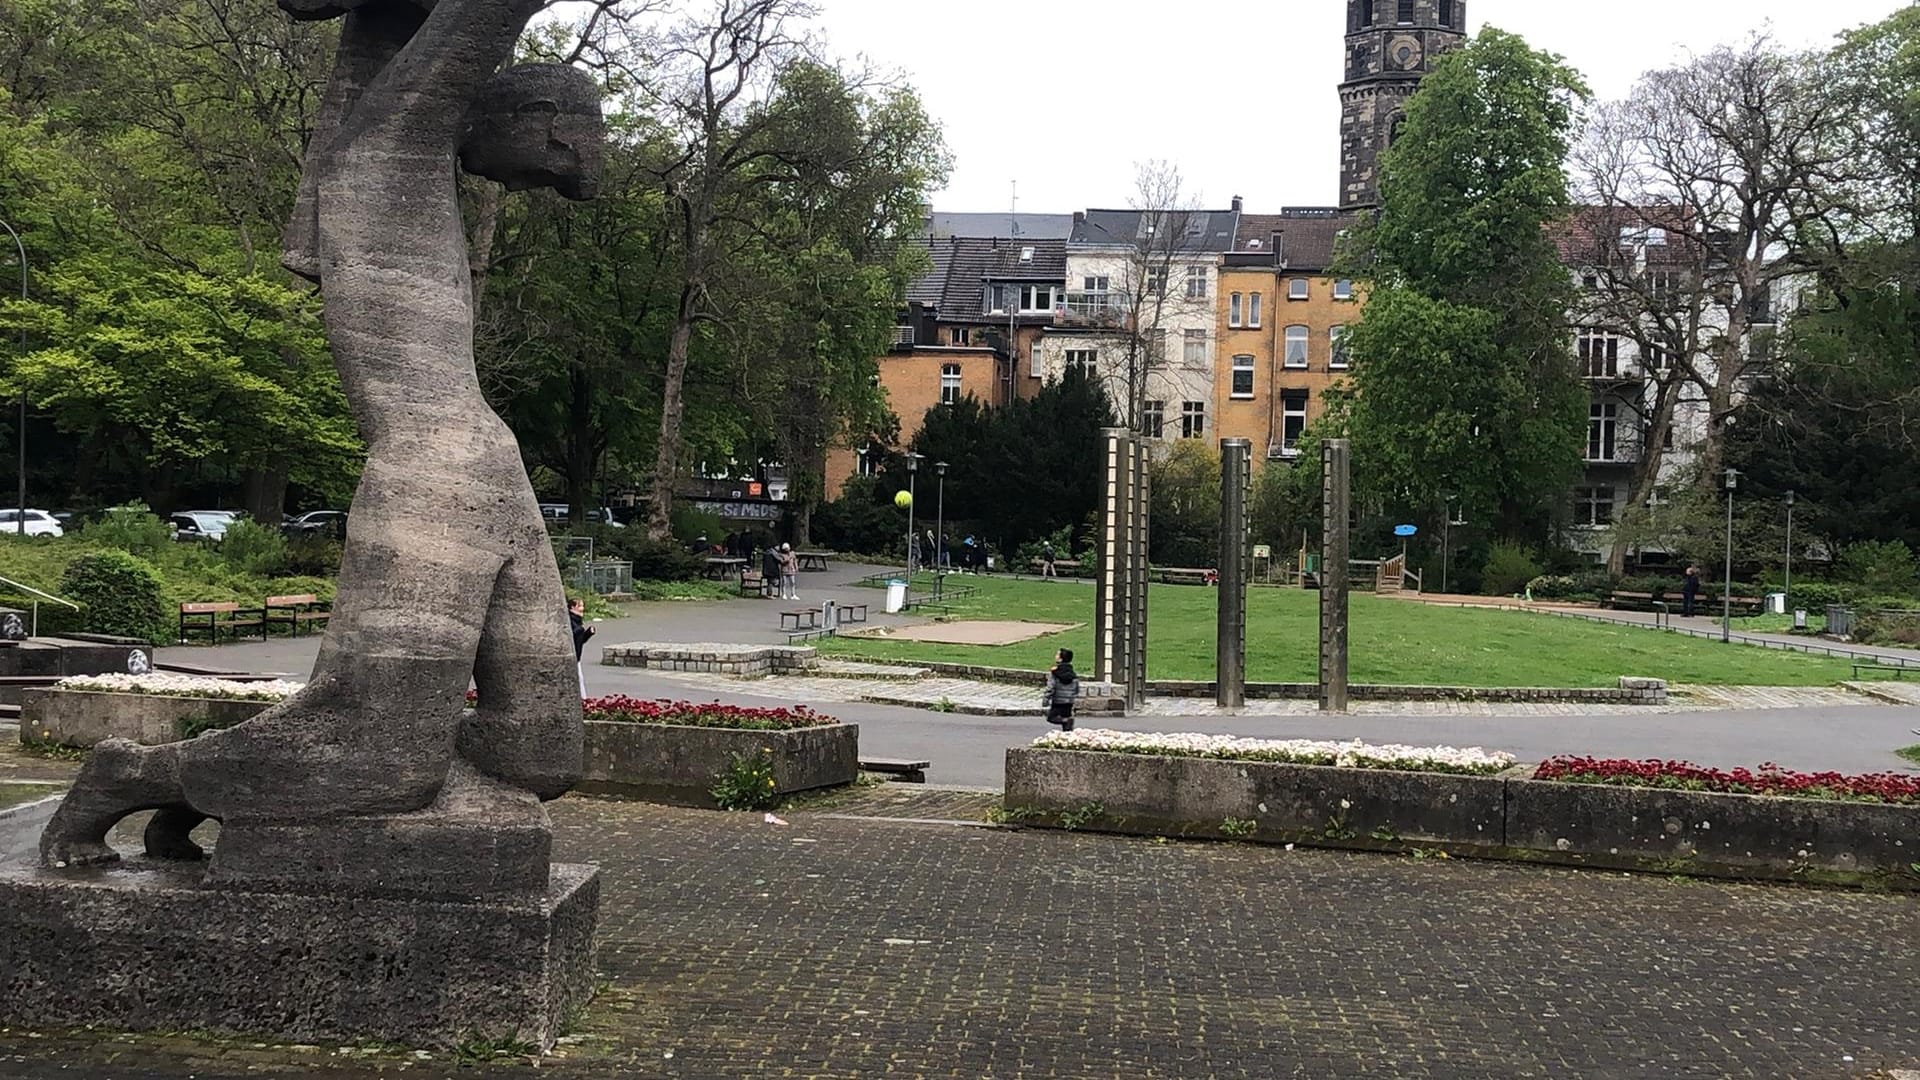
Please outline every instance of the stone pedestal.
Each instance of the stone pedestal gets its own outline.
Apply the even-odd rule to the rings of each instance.
[[[513,1038],[547,1049],[592,995],[599,876],[594,866],[555,864],[544,895],[513,901],[475,903],[243,890],[203,884],[200,864],[142,859],[100,869],[0,868],[0,1024],[249,1033],[305,1042],[389,1041],[418,1046],[450,1046],[474,1038]]]

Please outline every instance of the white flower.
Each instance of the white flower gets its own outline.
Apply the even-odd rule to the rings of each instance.
[[[1344,743],[1318,740],[1266,740],[1194,733],[1147,733],[1092,729],[1079,729],[1040,736],[1032,744],[1040,748],[1163,756],[1188,757],[1446,773],[1491,774],[1512,766],[1516,759],[1509,753],[1472,748],[1372,745],[1356,740]]]
[[[149,673],[140,675],[122,674],[83,675],[66,677],[55,684],[57,689],[156,695],[278,702],[303,689],[304,684],[285,680],[242,682],[210,677],[163,673]]]

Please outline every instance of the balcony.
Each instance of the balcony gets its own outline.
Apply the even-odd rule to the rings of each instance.
[[[896,348],[904,347],[911,348],[916,345],[916,331],[914,325],[895,325],[892,344]]]
[[[1633,385],[1645,382],[1648,377],[1638,365],[1631,362],[1584,360],[1578,362],[1576,369],[1581,378],[1590,385]]]
[[[1068,291],[1063,301],[1054,311],[1055,325],[1119,326],[1125,323],[1131,306],[1131,298],[1123,291]]]

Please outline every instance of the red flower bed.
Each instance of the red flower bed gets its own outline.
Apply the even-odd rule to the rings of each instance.
[[[749,708],[716,703],[638,699],[621,694],[587,699],[583,702],[586,720],[753,730],[785,730],[839,723],[838,719],[801,706],[778,708]],[[470,707],[478,701],[477,691],[469,689],[466,696]]]
[[[1754,769],[1714,770],[1682,761],[1604,759],[1563,755],[1546,761],[1535,770],[1534,779],[1623,786],[1649,787],[1804,798],[1908,804],[1920,804],[1920,775],[1895,773],[1848,775],[1835,772],[1806,773],[1788,770],[1767,762]]]

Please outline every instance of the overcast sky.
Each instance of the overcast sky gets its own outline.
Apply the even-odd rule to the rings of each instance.
[[[1249,211],[1274,212],[1282,206],[1325,205],[1335,201],[1338,175],[1338,83],[1341,79],[1345,0],[1072,0],[822,0],[821,27],[833,52],[897,69],[919,90],[930,113],[940,122],[955,160],[951,182],[934,200],[941,211],[1000,211],[1009,206],[1010,182],[1017,180],[1020,211],[1062,213],[1091,206],[1126,206],[1137,160],[1164,158],[1179,164],[1191,190],[1216,207],[1241,194]],[[1601,98],[1623,96],[1642,72],[1768,28],[1775,38],[1794,47],[1825,44],[1842,30],[1884,18],[1907,0],[1466,0],[1470,31],[1493,24],[1566,57]]]

